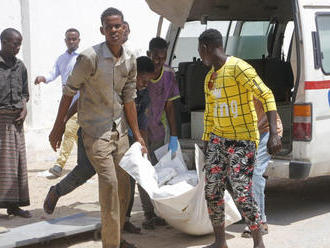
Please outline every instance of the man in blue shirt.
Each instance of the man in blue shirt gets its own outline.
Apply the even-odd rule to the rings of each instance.
[[[77,53],[77,48],[78,50],[80,39],[80,34],[78,30],[73,28],[69,28],[65,33],[65,41],[67,48],[66,52],[59,56],[53,68],[48,75],[44,76],[37,76],[35,80],[36,85],[42,82],[46,84],[55,80],[58,76],[62,76],[61,77],[63,87],[66,83],[68,78],[72,71],[79,53]],[[77,122],[77,114],[75,114],[67,122],[63,140],[59,156],[55,165],[51,168],[49,170],[53,175],[57,177],[61,176],[62,170],[65,165],[68,158],[72,150],[74,142],[77,142],[77,133],[79,126]],[[74,98],[72,102],[75,102],[79,96],[79,92]]]

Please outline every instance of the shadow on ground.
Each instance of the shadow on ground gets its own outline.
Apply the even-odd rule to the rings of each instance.
[[[330,212],[330,176],[325,176],[323,177],[311,178],[302,180],[276,179],[271,179],[267,182],[266,195],[266,213],[269,224],[286,226],[296,222],[318,216]],[[235,224],[228,228],[229,231],[241,233],[244,227],[244,224]]]
[[[66,206],[57,207],[53,214],[51,215],[46,214],[43,209],[36,209],[30,210],[31,214],[32,214],[32,218],[23,218],[16,216],[9,216],[5,214],[0,214],[0,218],[1,226],[8,228],[13,228],[42,221],[50,220],[55,218],[59,218],[79,213],[84,213],[90,216],[95,217],[99,217],[99,206],[97,202],[91,202],[83,203],[77,202],[70,205]]]

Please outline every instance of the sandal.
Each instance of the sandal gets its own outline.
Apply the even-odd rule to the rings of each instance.
[[[26,210],[24,210],[18,207],[13,207],[15,208],[8,208],[7,210],[7,214],[10,215],[19,216],[25,218],[31,218],[32,216],[30,212]]]
[[[52,214],[54,212],[57,202],[59,198],[59,197],[56,191],[55,186],[51,186],[51,187],[48,193],[44,202],[43,208],[46,213],[48,214]]]
[[[244,229],[243,234],[242,232],[241,237],[246,238],[251,238],[252,236],[250,229],[246,226]],[[260,231],[262,235],[264,235],[268,234],[268,227],[267,223],[262,223],[260,226]]]
[[[268,225],[266,222],[261,224],[261,230],[260,228],[262,235],[268,234]]]
[[[133,244],[126,242],[128,241],[123,240],[120,242],[120,248],[138,248]]]
[[[252,237],[251,232],[248,226],[247,225],[244,229],[244,230],[241,235],[241,237],[246,238],[251,238]]]
[[[134,224],[129,221],[126,221],[124,225],[123,230],[129,233],[138,234],[142,233],[141,232],[141,228],[136,227]]]

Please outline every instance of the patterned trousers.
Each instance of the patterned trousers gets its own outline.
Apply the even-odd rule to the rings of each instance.
[[[255,159],[256,147],[255,142],[243,140],[243,141],[232,140],[219,137],[215,134],[211,134],[207,149],[205,168],[206,181],[205,192],[209,214],[213,226],[219,226],[223,224],[225,220],[224,203],[224,192],[226,188],[231,194],[241,214],[245,219],[251,231],[259,228],[261,221],[259,210],[257,204],[252,195],[252,181]]]

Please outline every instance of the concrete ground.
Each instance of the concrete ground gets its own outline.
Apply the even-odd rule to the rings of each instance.
[[[285,180],[273,179],[268,181],[267,190],[267,211],[270,233],[264,236],[266,247],[271,248],[330,248],[330,242],[330,202],[330,176],[304,180]],[[94,216],[99,216],[97,177],[95,177],[72,193],[60,199],[54,215],[49,216],[44,213],[42,207],[44,198],[48,191],[49,187],[61,179],[46,178],[44,171],[52,165],[52,161],[48,161],[29,165],[29,182],[31,205],[25,208],[32,212],[34,218],[26,219],[15,217],[8,217],[4,209],[0,209],[0,226],[11,228],[48,219],[70,215],[81,212]],[[169,226],[157,228],[154,232],[143,230],[142,235],[124,234],[124,238],[142,248],[169,248],[199,248],[211,243],[213,239],[212,235],[197,237],[186,235]],[[69,247],[82,248],[102,247],[100,240],[94,241],[92,232],[51,241],[49,243],[29,246],[29,248],[65,248]],[[234,224],[227,229],[228,247],[252,248],[252,239],[246,239],[239,237],[245,225],[241,224]],[[138,195],[136,193],[132,219],[133,224],[141,226],[143,215]],[[74,165],[73,157],[64,172],[67,173]]]

